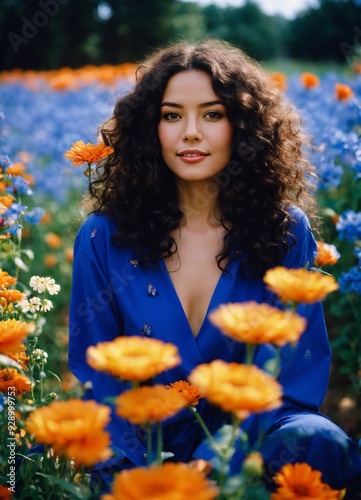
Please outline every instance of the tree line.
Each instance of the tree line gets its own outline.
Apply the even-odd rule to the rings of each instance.
[[[0,70],[17,68],[30,69],[53,69],[65,66],[76,68],[88,64],[114,64],[139,61],[154,48],[183,39],[196,41],[208,37],[216,37],[233,43],[258,60],[265,61],[281,57],[313,61],[329,61],[346,62],[354,46],[361,45],[361,2],[357,0],[318,0],[318,5],[307,9],[290,21],[279,15],[270,16],[264,13],[255,1],[248,0],[240,7],[220,7],[213,4],[203,7],[192,1],[171,0],[3,0],[0,12]]]

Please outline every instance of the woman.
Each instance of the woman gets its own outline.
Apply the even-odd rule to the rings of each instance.
[[[76,239],[71,317],[69,360],[72,371],[84,383],[91,381],[90,396],[99,402],[124,390],[123,385],[104,374],[95,372],[85,361],[85,352],[88,346],[123,335],[145,335],[176,344],[183,360],[181,365],[156,377],[155,382],[165,384],[185,379],[196,365],[218,359],[240,362],[244,361],[245,345],[229,342],[208,319],[208,313],[222,303],[250,301],[275,303],[275,298],[266,288],[262,280],[263,273],[277,264],[296,269],[313,263],[316,247],[304,209],[314,216],[315,210],[312,194],[314,170],[303,153],[308,139],[302,134],[300,118],[262,70],[238,49],[219,41],[209,41],[196,45],[182,43],[157,52],[138,68],[135,87],[116,103],[113,116],[102,128],[103,141],[114,149],[114,154],[98,166],[96,179],[91,183],[90,192],[95,203],[94,213],[85,221]],[[284,389],[284,404],[279,410],[248,418],[243,425],[253,443],[264,433],[261,451],[265,461],[265,482],[271,485],[273,474],[286,462],[306,462],[323,473],[323,481],[338,490],[352,481],[359,471],[356,445],[338,428],[318,412],[327,388],[330,360],[330,353],[321,305],[301,306],[299,312],[307,318],[308,327],[295,349],[282,348],[280,381]],[[163,424],[164,449],[173,453],[175,462],[211,457],[203,433],[186,411]],[[145,438],[137,429],[114,415],[110,428],[115,456],[107,466],[99,464],[98,475],[108,482],[113,472],[123,468],[145,465]],[[228,420],[226,414],[202,400],[198,409],[213,434]],[[261,367],[275,354],[272,345],[262,345],[257,351],[253,362]],[[243,458],[240,450],[233,459],[232,468],[237,471]]]

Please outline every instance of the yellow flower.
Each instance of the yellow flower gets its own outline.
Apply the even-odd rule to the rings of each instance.
[[[2,307],[6,307],[8,303],[18,302],[25,299],[27,297],[23,293],[17,290],[11,289],[0,289],[0,303]]]
[[[7,394],[9,387],[14,387],[17,395],[21,395],[27,393],[31,390],[31,382],[29,378],[21,374],[14,368],[5,368],[0,371],[0,392]]]
[[[309,304],[323,300],[330,293],[338,289],[339,285],[332,276],[319,272],[310,271],[305,269],[289,269],[279,266],[265,272],[264,281],[270,290],[278,295],[283,302],[293,301],[293,302]]]
[[[87,349],[87,361],[90,366],[99,371],[106,372],[123,380],[138,381],[145,381],[157,375],[162,372],[178,365],[181,361],[179,356],[177,347],[170,343],[165,343],[159,340],[134,336],[129,337],[126,336],[117,338],[112,341],[100,343]]]
[[[175,415],[187,406],[187,402],[185,398],[176,391],[169,390],[166,386],[159,385],[153,386],[145,386],[127,391],[116,398],[116,403],[117,407],[116,412],[118,415],[136,425],[160,422]]]
[[[15,277],[11,277],[7,272],[3,271],[0,268],[0,288],[7,288],[13,285],[17,282],[17,279]]]
[[[340,255],[337,250],[335,246],[325,243],[321,241],[317,241],[317,255],[313,264],[317,267],[321,267],[325,265],[332,265],[336,264],[339,259]]]
[[[110,407],[98,404],[93,401],[84,401],[76,399],[65,401],[56,401],[47,406],[40,407],[31,413],[26,422],[26,431],[33,435],[38,443],[49,444],[57,455],[63,455],[75,461],[76,466],[90,466],[108,459],[112,453],[109,447],[110,441],[110,436],[104,429],[110,419]]]
[[[303,85],[308,89],[318,86],[319,86],[320,82],[319,78],[315,75],[313,73],[305,72],[300,75],[300,79]]]
[[[328,485],[322,482],[321,477],[321,472],[312,469],[308,463],[297,463],[284,465],[280,471],[275,475],[274,480],[279,486],[276,492],[271,495],[271,500],[328,500],[339,500],[343,498],[344,492],[331,489]]]
[[[296,313],[289,311],[282,311],[275,307],[265,304],[260,304],[253,301],[241,303],[229,303],[220,306],[208,316],[211,322],[216,326],[226,335],[240,342],[244,342],[253,344],[272,343],[279,346],[282,346],[290,342],[296,342],[304,331],[307,323],[305,319]]]
[[[14,319],[9,319],[5,321],[0,321],[0,353],[9,353],[13,352],[24,351],[25,347],[22,342],[28,334],[34,331],[34,325],[30,323],[21,322]]]
[[[7,357],[8,357],[18,363],[22,369],[23,370],[28,370],[28,366],[27,365],[29,360],[29,356],[24,352],[14,352],[12,353],[7,353]]]
[[[83,141],[77,141],[72,145],[71,149],[66,152],[64,156],[69,159],[72,159],[72,165],[80,166],[81,164],[86,163],[90,164],[99,162],[101,159],[105,158],[114,152],[113,148],[106,146],[102,143],[96,144],[87,143],[86,145]]]
[[[173,383],[167,386],[168,389],[173,390],[177,392],[185,398],[188,406],[195,406],[198,404],[199,400],[202,396],[200,393],[198,388],[186,381],[181,380]]]
[[[101,500],[197,500],[211,500],[216,498],[218,494],[218,489],[214,483],[206,478],[205,474],[195,468],[182,463],[165,463],[159,467],[137,468],[130,470],[124,470],[116,476],[111,493],[102,495]]]
[[[210,363],[198,365],[191,373],[189,377],[190,382],[199,388],[203,395],[212,403],[221,407],[224,411],[233,413],[241,420],[245,419],[252,413],[257,413],[272,410],[282,405],[282,387],[273,377],[254,365],[245,365],[234,363],[227,363],[221,360],[216,360]]]

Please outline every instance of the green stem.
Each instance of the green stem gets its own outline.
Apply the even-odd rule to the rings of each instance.
[[[247,365],[251,365],[253,362],[253,356],[255,348],[255,345],[250,343],[246,343],[246,363]]]
[[[202,418],[196,408],[192,406],[188,406],[189,409],[193,414],[195,418],[201,427],[204,432],[206,436],[209,440],[213,440],[213,437]]]
[[[219,454],[221,459],[221,469],[219,475],[219,483],[221,494],[222,494],[225,482],[227,478],[227,467],[229,459],[229,452],[233,446],[235,441],[237,431],[239,424],[239,420],[234,413],[232,415],[232,431],[231,436],[229,442],[225,448],[221,450]]]
[[[157,448],[156,461],[156,465],[161,465],[162,461],[161,455],[162,453],[163,446],[162,431],[162,427],[160,421],[157,425]]]

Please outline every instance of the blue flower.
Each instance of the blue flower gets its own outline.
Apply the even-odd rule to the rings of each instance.
[[[21,194],[30,195],[34,194],[30,187],[28,181],[26,181],[23,177],[19,176],[10,176],[12,181],[12,191]]]
[[[37,225],[40,221],[44,215],[45,211],[43,208],[39,207],[34,207],[34,208],[27,212],[24,216],[24,221],[32,225]]]
[[[357,295],[361,295],[361,266],[354,266],[347,272],[343,272],[341,276],[338,281],[340,286],[340,291],[344,293],[348,293],[354,291]]]
[[[348,240],[349,242],[353,242],[361,238],[361,212],[355,212],[352,210],[346,210],[340,217],[336,225],[336,228],[339,233],[339,238]]]
[[[19,203],[13,203],[4,213],[3,215],[2,215],[4,219],[11,221],[15,221],[25,214],[27,207]]]
[[[11,162],[8,156],[3,154],[0,154],[0,168],[5,169],[11,165]]]
[[[17,236],[19,231],[20,231],[24,228],[23,227],[21,224],[17,223],[14,223],[8,226],[10,227],[7,228],[7,232],[15,236]]]

